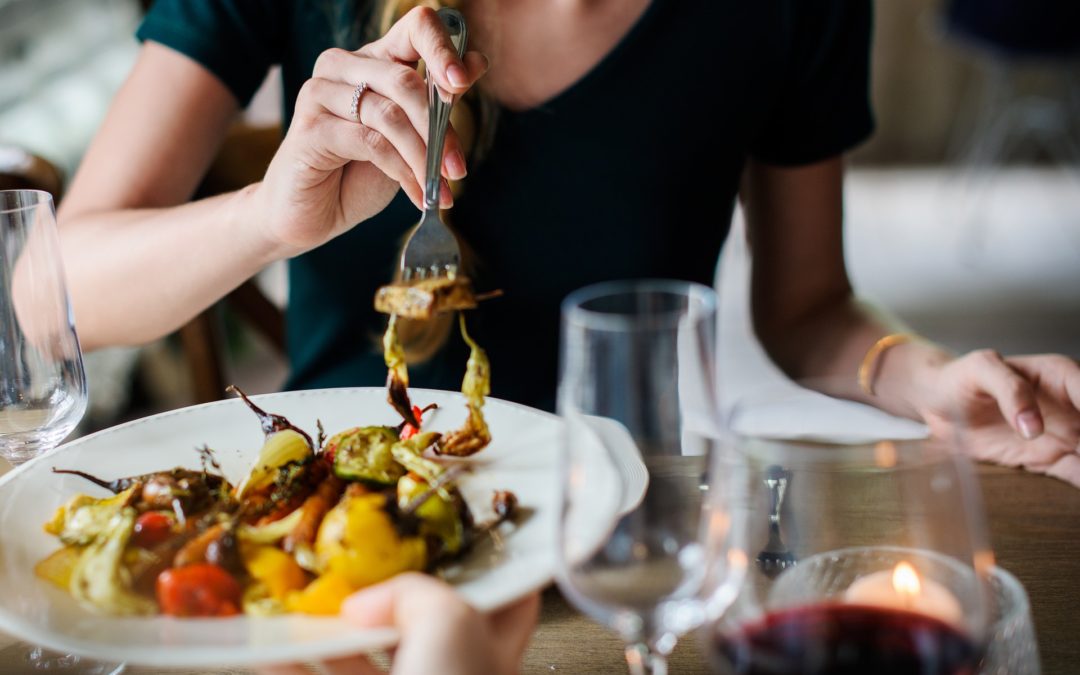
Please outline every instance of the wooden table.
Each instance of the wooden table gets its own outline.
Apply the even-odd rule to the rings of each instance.
[[[999,564],[1014,573],[1025,586],[1030,596],[1045,675],[1070,675],[1080,672],[1080,562],[1080,490],[1055,480],[1006,469],[984,466],[979,471],[989,516],[992,540]],[[573,610],[553,588],[544,593],[544,606],[540,623],[525,657],[522,672],[531,675],[567,673],[625,673],[621,644],[612,634]],[[674,674],[708,672],[696,636],[686,636],[672,655],[670,671]],[[16,643],[0,652],[0,673],[21,673],[17,659],[21,647]],[[157,671],[135,667],[127,672],[141,675]],[[173,671],[187,673],[212,671]],[[242,670],[212,672],[248,672]]]

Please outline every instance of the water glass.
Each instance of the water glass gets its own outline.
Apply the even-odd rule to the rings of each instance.
[[[702,486],[710,449],[716,443],[715,364],[716,296],[708,287],[677,281],[636,281],[603,284],[574,292],[563,304],[558,410],[565,421],[562,512],[560,519],[557,583],[569,602],[618,633],[625,640],[628,665],[634,673],[665,673],[666,657],[680,636],[702,621],[701,593],[707,576],[701,536],[708,523]]]

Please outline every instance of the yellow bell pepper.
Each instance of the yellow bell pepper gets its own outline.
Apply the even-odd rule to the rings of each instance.
[[[340,576],[356,589],[377,583],[404,571],[424,569],[426,562],[426,544],[421,536],[401,536],[387,511],[386,497],[381,494],[366,494],[345,498],[326,515],[316,538],[316,553],[324,563],[329,573]]]
[[[241,545],[241,553],[245,566],[252,578],[264,585],[269,592],[270,596],[278,600],[284,600],[289,593],[304,588],[307,583],[307,577],[304,571],[289,554],[273,546],[267,545]]]
[[[328,573],[319,577],[302,590],[293,592],[288,595],[286,601],[286,607],[289,611],[323,615],[334,615],[339,613],[342,603],[354,590],[351,584],[339,574]]]

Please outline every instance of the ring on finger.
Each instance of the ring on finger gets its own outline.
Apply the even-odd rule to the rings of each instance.
[[[363,94],[368,88],[367,82],[361,82],[355,86],[353,92],[350,107],[350,115],[354,120],[358,122],[360,121],[359,108],[360,100]]]

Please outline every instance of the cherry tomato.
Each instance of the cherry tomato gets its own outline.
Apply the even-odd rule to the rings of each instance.
[[[420,432],[418,428],[406,423],[399,436],[401,440],[406,440],[414,436]],[[413,405],[412,411],[417,421],[422,423],[422,417],[423,411],[419,406]]]
[[[163,542],[172,534],[174,519],[172,515],[164,512],[156,511],[150,511],[139,516],[134,526],[132,538],[132,543],[140,547],[148,549]]]
[[[240,614],[242,588],[234,577],[218,565],[206,563],[168,569],[157,576],[156,593],[159,604],[164,614],[182,617],[222,617]]]

